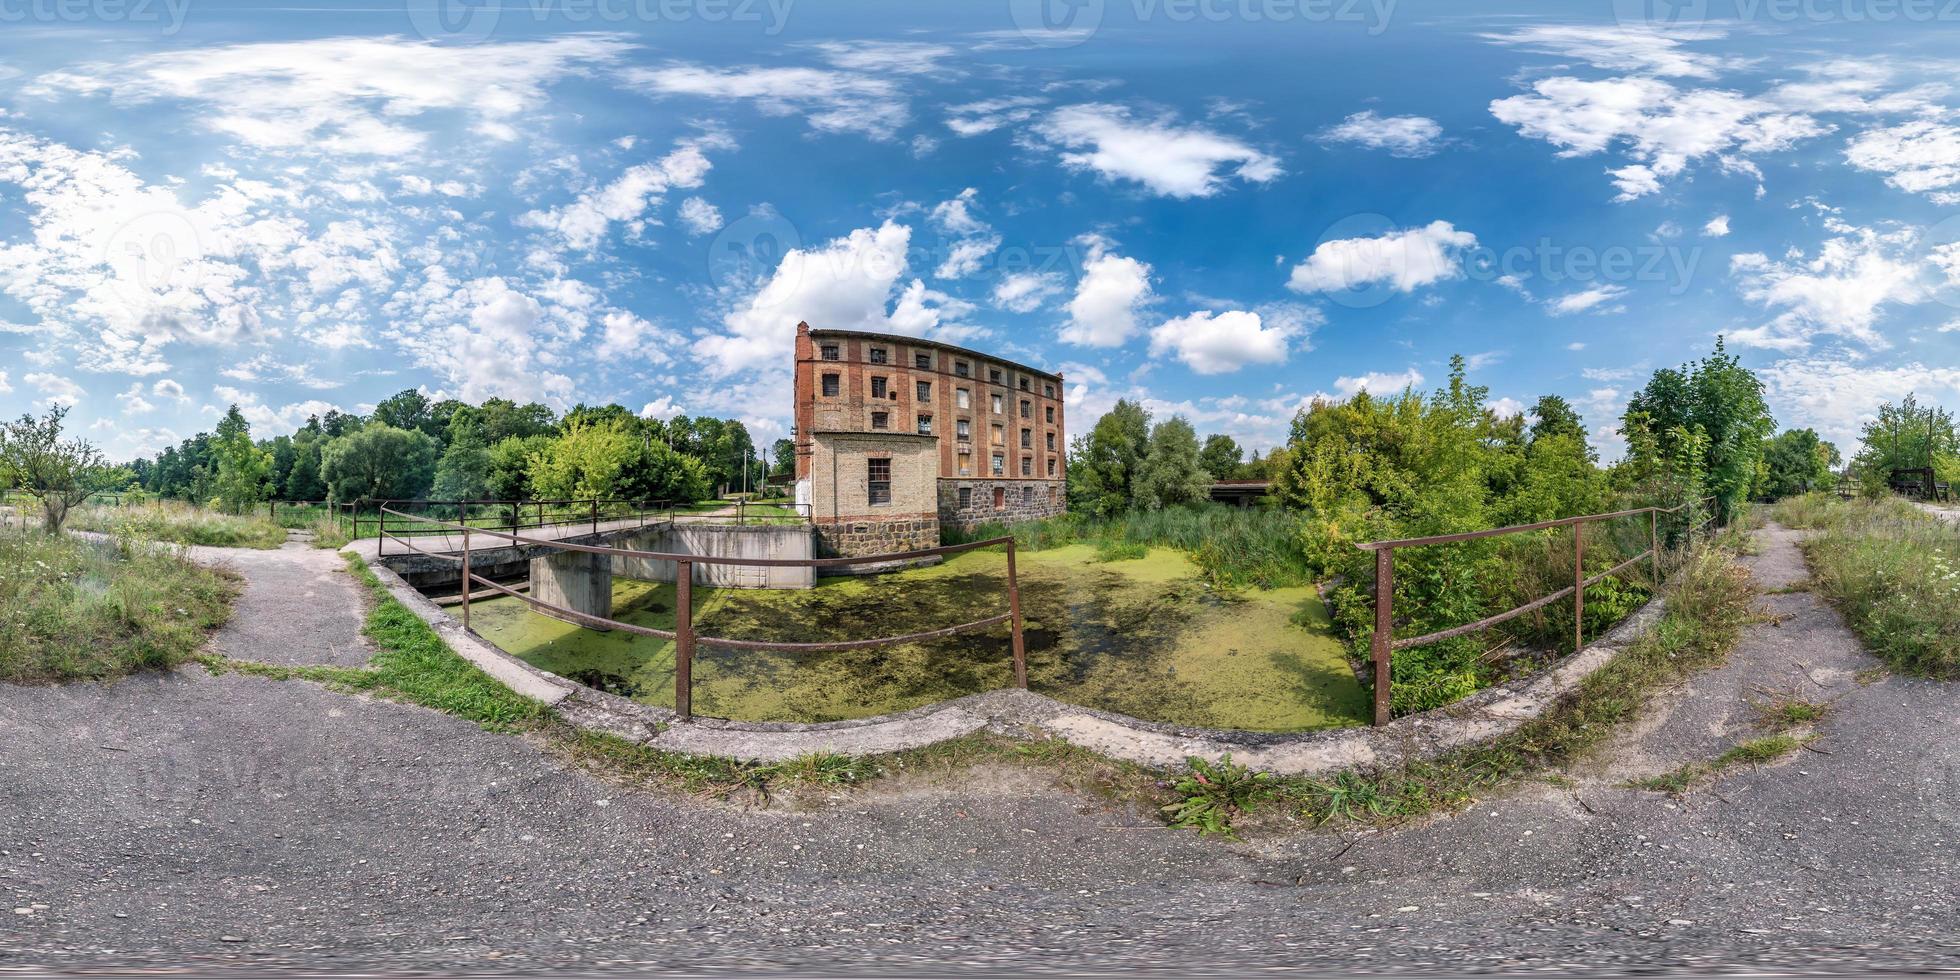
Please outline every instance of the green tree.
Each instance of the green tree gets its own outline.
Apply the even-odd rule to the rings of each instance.
[[[218,426],[211,446],[216,459],[213,493],[221,509],[229,513],[243,514],[271,495],[272,454],[256,446],[251,439],[249,423],[244,419],[237,405],[232,404]]]
[[[1657,371],[1645,388],[1631,399],[1621,425],[1629,444],[1628,462],[1637,480],[1692,496],[1713,495],[1720,515],[1731,516],[1753,490],[1767,441],[1775,424],[1764,399],[1762,381],[1727,352],[1720,337],[1709,357],[1687,366]]]
[[[1842,461],[1836,445],[1821,439],[1814,430],[1806,428],[1785,431],[1771,440],[1765,451],[1764,470],[1761,493],[1765,500],[1773,500],[1831,486],[1835,481],[1833,470]]]
[[[1072,510],[1099,517],[1111,516],[1128,510],[1133,504],[1133,484],[1148,450],[1150,427],[1149,413],[1138,404],[1120,399],[1112,410],[1099,419],[1086,438],[1080,437],[1072,444],[1067,473],[1069,505]]]
[[[796,464],[795,444],[790,439],[780,438],[772,442],[771,453],[773,461],[769,472],[771,478],[787,479],[794,476]]]
[[[1898,405],[1886,404],[1880,407],[1876,418],[1864,425],[1862,435],[1863,447],[1854,460],[1855,469],[1872,475],[1874,482],[1890,483],[1893,471],[1929,467],[1941,469],[1942,460],[1960,453],[1956,443],[1953,416],[1939,406],[1921,405],[1914,394],[1908,394]]]
[[[489,470],[487,478],[489,498],[503,500],[528,500],[538,498],[530,479],[530,457],[543,451],[554,442],[555,437],[540,433],[523,436],[509,436],[491,445]]]
[[[1239,478],[1243,457],[1243,450],[1231,436],[1222,434],[1214,434],[1207,437],[1200,452],[1200,464],[1214,481],[1235,479]]]
[[[327,440],[315,419],[309,428],[303,428],[293,437],[293,461],[282,491],[284,499],[300,501],[324,500],[328,492],[321,477],[322,451]]]
[[[433,498],[444,500],[470,500],[483,499],[489,494],[492,465],[491,453],[474,427],[454,427],[455,435],[441,454],[430,493]]]
[[[431,401],[417,389],[406,389],[376,404],[372,419],[398,429],[420,431],[427,434],[434,421]]]
[[[639,445],[625,423],[617,419],[595,425],[574,419],[562,434],[530,455],[528,473],[532,491],[542,498],[554,499],[613,498],[622,494],[626,469],[638,457]]]
[[[683,505],[707,498],[711,490],[706,466],[700,460],[685,456],[667,446],[664,442],[646,439],[624,469],[620,493],[633,500],[662,502]]]
[[[1202,466],[1196,433],[1189,422],[1177,415],[1153,428],[1134,488],[1133,505],[1144,509],[1155,510],[1170,506],[1199,502],[1208,499],[1212,478]]]
[[[1533,420],[1529,430],[1532,441],[1549,436],[1562,435],[1576,436],[1583,442],[1586,437],[1586,431],[1581,417],[1565,398],[1557,395],[1544,395],[1539,398],[1530,410]]]
[[[63,421],[70,408],[56,403],[40,418],[25,414],[0,430],[0,482],[26,492],[40,503],[44,515],[43,528],[49,534],[59,533],[71,508],[89,498],[91,476],[105,464],[99,449],[84,439],[62,439]]]
[[[436,442],[425,433],[397,428],[377,421],[331,441],[322,452],[322,476],[332,500],[340,501],[417,499],[425,495],[433,480],[436,463]]]

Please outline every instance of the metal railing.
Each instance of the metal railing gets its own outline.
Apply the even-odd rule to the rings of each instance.
[[[1697,523],[1694,510],[1714,498],[1708,497],[1667,508],[1652,506],[1479,531],[1362,543],[1357,548],[1375,553],[1375,624],[1371,644],[1374,678],[1373,725],[1385,725],[1392,719],[1391,682],[1393,651],[1431,644],[1482,631],[1570,596],[1573,600],[1575,652],[1584,648],[1584,589],[1648,559],[1656,587],[1661,580],[1658,515],[1688,511],[1687,540],[1716,519],[1714,511]],[[1568,526],[1573,527],[1574,584],[1519,606],[1476,621],[1414,637],[1396,639],[1393,634],[1394,553],[1396,549],[1447,544]],[[1585,525],[1645,514],[1648,519],[1648,549],[1612,567],[1589,577],[1585,573]]]
[[[976,631],[1009,623],[1014,687],[1028,688],[1026,656],[1014,540],[1011,536],[920,550],[858,557],[798,559],[761,559],[654,552],[566,542],[480,528],[395,511],[384,505],[380,513],[411,521],[438,525],[442,534],[462,534],[461,555],[426,551],[407,538],[398,539],[405,547],[429,557],[461,563],[461,617],[465,629],[470,630],[470,602],[476,584],[517,599],[567,621],[594,628],[615,630],[675,642],[675,711],[682,721],[692,720],[692,668],[696,646],[804,653],[834,652],[900,644]],[[693,569],[695,564],[752,567],[831,568],[914,560],[947,555],[1005,545],[1007,610],[1001,614],[947,627],[893,636],[830,642],[785,642],[748,640],[698,635],[693,624]],[[535,546],[611,557],[669,562],[675,565],[675,629],[662,630],[584,613],[534,597],[472,572],[474,536],[488,536],[521,546]]]
[[[674,503],[663,501],[637,501],[595,498],[582,500],[509,501],[503,500],[383,500],[376,509],[377,535],[377,555],[385,555],[388,540],[400,541],[413,536],[452,533],[424,525],[441,521],[427,514],[408,515],[401,508],[455,512],[458,527],[467,526],[477,530],[501,529],[510,533],[560,527],[586,527],[594,535],[607,528],[643,527],[664,520],[671,520],[676,512]],[[410,519],[406,526],[398,519],[391,528],[389,517]],[[472,516],[472,509],[482,516]]]

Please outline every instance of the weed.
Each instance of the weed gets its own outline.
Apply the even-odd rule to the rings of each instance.
[[[1188,758],[1189,772],[1174,782],[1173,791],[1181,798],[1160,808],[1170,826],[1198,830],[1201,836],[1221,836],[1237,840],[1232,824],[1235,819],[1271,795],[1273,778],[1270,773],[1254,772],[1245,766],[1233,763],[1228,753],[1215,764],[1198,757]]]
[[[1778,734],[1745,741],[1729,749],[1716,759],[1714,765],[1717,770],[1724,770],[1732,767],[1761,765],[1776,761],[1798,750],[1809,740],[1783,734]]]
[[[1635,788],[1680,795],[1685,793],[1710,775],[1711,770],[1706,765],[1699,763],[1689,763],[1663,774],[1631,781],[1628,785]]]
[[[1868,649],[1900,673],[1937,679],[1960,679],[1960,544],[1950,526],[1897,498],[1845,501],[1822,495],[1810,495],[1778,504],[1780,518],[1816,529],[1803,543],[1819,592],[1829,598],[1863,640]]]
[[[77,510],[71,516],[71,527],[151,541],[200,546],[272,549],[280,547],[287,539],[285,528],[259,515],[237,516],[197,507],[179,501],[156,501],[128,506],[97,506]]]
[[[1826,705],[1789,695],[1779,697],[1771,702],[1755,704],[1760,723],[1778,731],[1811,725],[1821,720],[1829,710]]]

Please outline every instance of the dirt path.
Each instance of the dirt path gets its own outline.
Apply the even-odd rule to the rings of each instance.
[[[1718,751],[1749,734],[1744,696],[1760,685],[1813,684],[1834,702],[1815,754],[1733,776],[1682,799],[1620,788],[1614,772],[1586,773],[1575,787],[1530,784],[1428,825],[1363,836],[1310,833],[1236,846],[1201,840],[1012,773],[977,772],[951,786],[889,785],[810,813],[747,812],[614,788],[559,765],[532,745],[426,710],[332,693],[314,685],[190,671],[105,685],[0,689],[0,886],[20,915],[0,908],[0,970],[192,962],[206,969],[525,971],[906,972],[995,969],[1231,975],[1273,967],[1345,972],[1754,968],[1846,971],[1960,966],[1955,840],[1960,837],[1960,713],[1953,687],[1889,677],[1862,687],[1849,674],[1871,665],[1831,611],[1806,593],[1765,596],[1782,624],[1757,628],[1727,667],[1696,679],[1622,742],[1643,771]],[[238,657],[345,656],[357,640],[352,617],[307,618],[307,592],[341,588],[305,555],[286,550],[233,558],[254,584],[225,643]],[[1803,575],[1793,533],[1771,527],[1750,565],[1771,588]]]

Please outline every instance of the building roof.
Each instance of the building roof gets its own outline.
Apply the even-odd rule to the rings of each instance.
[[[810,327],[809,332],[814,339],[819,336],[860,338],[923,347],[928,347],[968,356],[981,360],[996,362],[1013,369],[1062,382],[1061,373],[1047,371],[1010,360],[1001,356],[928,339],[902,335],[843,329],[829,329]]]

